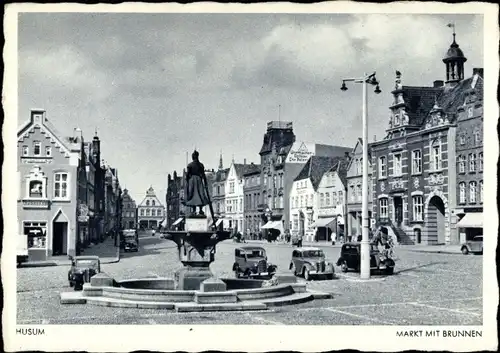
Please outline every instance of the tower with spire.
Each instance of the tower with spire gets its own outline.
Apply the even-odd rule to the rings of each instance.
[[[223,162],[222,149],[220,153],[219,163],[218,170],[222,170],[223,168]]]
[[[443,60],[446,66],[446,87],[454,87],[456,84],[464,79],[464,64],[467,60],[463,52],[459,47],[456,41],[455,24],[448,24],[448,27],[453,28],[453,41],[446,53],[446,54]]]

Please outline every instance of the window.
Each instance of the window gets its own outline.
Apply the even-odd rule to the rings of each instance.
[[[356,196],[357,194],[357,199],[359,202],[362,198],[362,187],[359,183],[356,188],[357,189]]]
[[[27,146],[22,146],[22,156],[28,156],[29,154],[29,147]]]
[[[355,161],[356,165],[356,172],[358,175],[361,174],[361,164],[360,159],[356,159]]]
[[[475,130],[477,131],[474,131],[474,142],[476,146],[479,145],[480,145],[480,134],[479,130]]]
[[[37,141],[34,141],[33,146],[34,144],[34,156],[41,156],[41,142]]]
[[[279,208],[284,208],[284,201],[283,196],[279,196]]]
[[[344,192],[340,191],[338,193],[338,201],[337,203],[338,205],[343,204],[343,193]]]
[[[149,206],[150,205],[150,201],[148,199],[146,202],[146,206]]]
[[[466,169],[466,157],[462,155],[460,156],[459,157],[459,173],[465,173]]]
[[[351,185],[350,188],[350,199],[351,201],[355,201],[356,199],[356,194],[354,185]]]
[[[379,200],[379,204],[380,218],[388,218],[388,199],[386,198],[382,198]]]
[[[465,145],[465,141],[466,137],[465,139],[465,134],[461,134],[459,137],[460,146],[461,145]]]
[[[435,171],[440,170],[441,168],[441,148],[440,143],[439,141],[435,141],[432,145],[431,150],[431,169]]]
[[[300,207],[303,208],[304,206],[304,197],[302,194],[300,197]]]
[[[469,172],[475,172],[476,170],[476,165],[475,154],[469,154]]]
[[[386,158],[387,157],[383,156],[379,158],[379,178],[386,178],[387,176],[387,167]]]
[[[152,206],[155,206],[155,200],[152,200]]]
[[[148,209],[146,209],[146,216],[150,216],[151,211],[148,207]]]
[[[283,187],[283,174],[279,174],[279,187]]]
[[[69,197],[68,192],[68,173],[60,172],[61,173],[56,173],[54,176],[54,198],[67,198]]]
[[[422,165],[421,152],[420,150],[416,150],[412,152],[412,174],[418,174],[422,172]]]
[[[481,173],[483,170],[483,152],[481,152],[480,154],[479,152],[478,168],[478,169]]]
[[[473,107],[469,107],[468,110],[468,118],[472,118],[473,116]]]
[[[241,198],[239,201],[239,211],[241,212],[243,209],[243,201]]]
[[[359,170],[358,174],[362,174],[363,170],[363,160],[362,157],[359,161]]]
[[[29,182],[29,197],[32,198],[41,198],[43,195],[43,182],[40,180],[34,180]]]
[[[326,207],[330,206],[330,193],[328,192],[326,193],[325,194],[325,206],[328,206]]]
[[[313,207],[313,194],[310,194],[309,197],[309,201],[308,206]]]
[[[47,224],[46,222],[25,222],[23,228],[23,234],[27,235],[27,247],[30,249],[42,249],[46,248],[46,244]]]
[[[52,156],[51,147],[52,146],[46,146],[45,149],[45,154],[47,157],[51,157]]]
[[[473,181],[469,183],[469,194],[470,192],[469,198],[469,202],[471,203],[475,203],[476,201],[476,193],[477,183],[474,181]]]
[[[332,192],[332,205],[336,205],[337,203],[337,194],[336,192]]]
[[[462,203],[466,203],[466,186],[464,182],[460,182],[462,183],[459,183],[459,203],[464,204]]]
[[[393,174],[394,176],[398,176],[402,174],[402,162],[401,158],[402,158],[400,153],[393,155]]]
[[[144,216],[144,209],[140,209],[140,215],[143,216]]]
[[[156,209],[152,209],[151,211],[151,215],[154,216],[156,216]]]
[[[275,175],[277,174],[273,175],[273,188],[276,188],[277,186],[277,175]]]
[[[483,183],[482,179],[479,183],[479,198],[481,203],[483,203]]]
[[[423,221],[423,197],[421,196],[414,196],[413,199],[413,221]]]
[[[229,193],[234,193],[234,190],[235,186],[234,182],[230,182],[230,189]]]
[[[324,193],[321,193],[320,196],[320,207],[324,207]]]

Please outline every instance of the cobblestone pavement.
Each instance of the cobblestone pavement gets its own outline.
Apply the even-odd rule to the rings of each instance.
[[[126,309],[84,305],[59,305],[59,292],[72,290],[67,283],[67,267],[63,266],[39,268],[17,268],[17,286],[18,324],[38,323],[57,324],[272,324],[385,325],[480,325],[482,321],[482,256],[466,256],[412,252],[398,247],[395,275],[387,277],[376,277],[366,282],[360,281],[357,273],[341,273],[337,267],[338,279],[309,281],[308,289],[333,293],[333,299],[319,300],[292,306],[285,306],[257,312],[217,313],[178,313],[160,310]],[[169,241],[143,234],[140,239],[140,252],[122,254],[121,262],[102,265],[102,270],[117,279],[151,276],[172,277],[175,271],[182,266],[178,260],[175,244]],[[231,266],[234,260],[234,248],[242,244],[226,241],[218,245],[215,262],[211,266],[212,271],[221,277],[232,276]],[[292,249],[289,244],[263,244],[267,251],[269,261],[278,265],[279,271],[287,273]],[[337,247],[322,247],[329,259],[336,262],[341,250]]]

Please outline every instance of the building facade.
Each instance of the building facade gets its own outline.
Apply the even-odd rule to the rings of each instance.
[[[461,107],[467,106],[467,100],[479,78],[478,74],[464,80],[464,63],[466,59],[453,37],[453,41],[443,60],[446,71],[446,81],[436,81],[429,87],[402,86],[401,72],[397,72],[389,123],[385,139],[371,144],[373,172],[372,179],[374,186],[374,217],[377,223],[389,226],[394,232],[401,243],[444,244],[456,244],[460,242],[457,230],[457,186],[460,193],[460,183],[457,183],[457,166],[456,143],[458,118]],[[473,191],[477,193],[477,187]]]
[[[123,190],[122,201],[122,212],[121,229],[137,229],[137,207],[136,203],[131,196],[126,188]]]
[[[243,184],[243,164],[236,164],[233,162],[229,168],[228,175],[225,184],[225,199],[226,209],[224,221],[224,228],[235,232],[237,231],[244,232],[244,227],[243,221],[244,219],[244,208],[243,201],[244,197]]]
[[[363,148],[363,140],[359,137],[353,150],[350,161],[347,167],[346,178],[346,188],[347,192],[346,201],[347,225],[345,225],[347,239],[357,239],[357,236],[361,235],[362,229],[362,194]],[[372,209],[373,189],[371,178],[372,172],[370,155],[371,157],[370,145],[369,147],[368,173],[369,181],[369,198],[368,211],[371,222],[373,225]]]
[[[176,171],[174,171],[172,176],[168,173],[167,182],[166,202],[167,214],[167,227],[170,229],[175,222],[180,216],[180,190],[182,182],[181,180],[182,178],[178,176]]]
[[[457,109],[456,151],[457,159],[457,185],[456,189],[457,201],[457,207],[455,211],[458,221],[457,226],[459,230],[459,239],[461,243],[471,239],[475,236],[483,234],[483,200],[484,198],[483,187],[484,178],[483,173],[484,166],[483,161],[483,119],[483,69],[475,69],[463,105]]]
[[[20,128],[17,134],[18,140],[17,169],[19,185],[17,209],[19,233],[27,236],[29,261],[43,260],[58,255],[76,255],[78,251],[78,241],[85,237],[79,237],[80,225],[78,221],[79,205],[86,205],[86,191],[81,189],[86,187],[83,141],[81,134],[77,133],[71,137],[63,137],[49,121],[44,110],[32,110],[29,121]],[[86,223],[82,218],[83,227]]]
[[[122,208],[122,191],[119,183],[118,172],[116,168],[113,168],[108,165],[104,170],[104,201],[105,205],[104,220],[104,233],[108,235],[117,233],[121,226]]]
[[[250,165],[243,175],[244,181],[243,189],[244,195],[244,225],[243,232],[247,239],[258,239],[258,234],[262,225],[260,214],[258,210],[258,206],[260,201],[260,166],[252,163]]]
[[[146,196],[140,203],[137,208],[138,216],[138,223],[140,228],[145,229],[154,229],[158,228],[159,224],[164,220],[165,216],[165,211],[164,207],[158,198],[152,186],[146,191]]]
[[[222,219],[224,221],[226,211],[225,192],[225,188],[227,177],[229,172],[229,168],[223,168],[223,158],[221,153],[220,157],[219,164],[212,187],[212,200],[215,214],[218,219]],[[227,228],[228,225],[224,224],[224,228]]]
[[[291,221],[290,232],[292,236],[301,235],[305,241],[317,241],[318,239],[316,230],[318,225],[324,226],[322,222],[317,222],[319,217],[320,207],[324,213],[325,204],[323,199],[323,203],[319,203],[320,194],[318,192],[319,185],[325,173],[341,161],[342,157],[333,157],[311,156],[294,181],[290,193],[290,209]],[[331,236],[331,232],[326,231],[325,241]],[[325,225],[330,226],[326,222]]]
[[[322,177],[319,183],[317,193],[317,218],[313,227],[317,229],[316,236],[316,241],[338,241],[341,237],[345,237],[346,201],[347,187],[346,173],[350,158],[341,159],[328,170]]]

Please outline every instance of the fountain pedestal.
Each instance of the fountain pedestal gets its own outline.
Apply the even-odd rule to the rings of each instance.
[[[230,232],[217,230],[210,227],[207,218],[198,216],[199,217],[190,217],[186,218],[185,227],[185,231],[166,231],[165,238],[174,241],[177,245],[180,260],[184,267],[176,272],[177,289],[186,290],[199,290],[202,282],[209,278],[213,277],[209,267],[215,259],[216,246],[219,242],[230,238]]]

